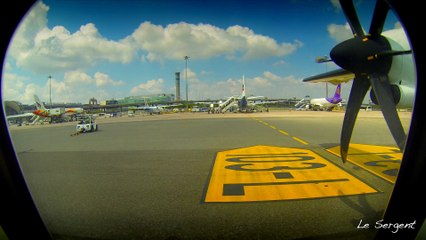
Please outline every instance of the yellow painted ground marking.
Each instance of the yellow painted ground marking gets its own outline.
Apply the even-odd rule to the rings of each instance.
[[[204,201],[207,202],[242,202],[284,200],[304,199],[373,193],[377,191],[345,171],[310,150],[298,148],[288,148],[268,146],[254,146],[238,149],[218,152],[215,160]]]
[[[285,132],[286,131],[281,130],[274,126],[269,124],[268,123],[258,119],[254,118],[252,119],[256,120],[261,123],[275,130],[277,130],[281,133],[287,136],[289,136],[289,133]],[[292,137],[292,139],[294,139],[296,141],[305,145],[309,145],[309,143],[297,137]]]
[[[293,139],[305,145],[308,145],[309,143],[301,139],[296,137],[292,137]]]
[[[289,134],[286,132],[282,130],[279,130],[279,132],[283,134],[288,136]]]
[[[392,183],[395,183],[398,171],[401,163],[402,155],[398,148],[393,147],[381,146],[358,144],[350,144],[347,159],[350,162],[380,177]],[[326,150],[340,157],[340,148],[341,147],[337,146]]]

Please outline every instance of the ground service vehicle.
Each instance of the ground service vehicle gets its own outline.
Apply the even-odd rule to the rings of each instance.
[[[98,126],[96,123],[94,118],[90,116],[84,118],[77,124],[76,129],[77,132],[91,132],[96,131],[98,130]]]

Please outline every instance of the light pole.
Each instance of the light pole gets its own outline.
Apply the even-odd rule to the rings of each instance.
[[[188,68],[188,59],[191,57],[186,56],[184,57],[186,65],[185,71],[185,75],[186,89],[186,113],[188,110],[188,80],[187,76]]]
[[[325,57],[318,57],[314,60],[318,63],[325,63],[326,71],[326,72],[328,71],[327,66],[327,62],[331,62],[333,60],[331,59],[327,56],[323,56]],[[326,81],[326,99],[328,96],[328,84]]]
[[[51,78],[52,78],[49,74],[48,79],[49,77],[49,84],[50,98],[50,108],[52,108],[52,98],[51,83]]]
[[[328,87],[328,82],[326,82],[326,98],[330,97],[329,96]],[[325,66],[326,72],[328,72],[327,62],[326,61]]]

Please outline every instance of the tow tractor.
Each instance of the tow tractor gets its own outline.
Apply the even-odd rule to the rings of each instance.
[[[85,116],[84,118],[80,120],[76,127],[76,131],[79,133],[90,132],[96,131],[98,130],[98,126],[95,121],[94,117],[90,116]]]

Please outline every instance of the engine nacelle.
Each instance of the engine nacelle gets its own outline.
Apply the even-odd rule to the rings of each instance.
[[[394,99],[395,104],[400,108],[412,108],[413,104],[414,104],[415,94],[415,89],[402,85],[391,85],[392,94]],[[370,97],[373,103],[377,105],[379,105],[377,99],[373,90],[371,90],[370,93]]]

